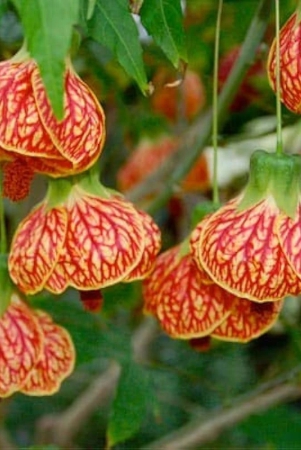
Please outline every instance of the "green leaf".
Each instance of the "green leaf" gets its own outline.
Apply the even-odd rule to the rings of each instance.
[[[109,321],[105,321],[101,315],[93,314],[84,310],[81,304],[77,299],[77,295],[71,291],[66,294],[66,297],[56,301],[52,296],[38,297],[33,298],[31,302],[33,307],[42,309],[48,312],[52,316],[54,321],[66,328],[70,333],[76,349],[76,359],[77,365],[88,363],[98,358],[114,359],[124,364],[132,358],[131,338],[130,334],[123,330],[118,326]]]
[[[89,33],[91,37],[104,46],[110,49],[126,72],[136,81],[143,93],[148,92],[148,85],[142,57],[142,48],[139,39],[138,30],[134,20],[130,12],[128,0],[116,0],[112,1],[104,0],[96,0],[94,13],[88,24]]]
[[[133,361],[123,366],[116,394],[113,402],[112,409],[107,432],[108,447],[111,448],[112,446],[129,438],[137,432],[146,414],[149,403],[152,396],[149,373]]]
[[[143,25],[157,44],[176,68],[180,66],[181,61],[187,61],[187,55],[185,41],[185,36],[183,26],[183,19],[180,0],[145,0],[140,10],[140,16]]]
[[[0,19],[1,21],[2,17],[7,10],[8,9],[8,5],[7,0],[0,0]]]
[[[39,66],[41,74],[49,99],[55,114],[58,119],[62,119],[64,113],[63,102],[65,61],[71,44],[72,30],[74,24],[78,22],[79,0],[54,0],[50,1],[40,0],[13,0],[19,12],[23,25],[27,48],[32,58],[36,60]]]

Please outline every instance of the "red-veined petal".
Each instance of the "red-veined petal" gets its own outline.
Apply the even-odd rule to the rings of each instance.
[[[204,284],[200,273],[190,254],[183,256],[179,253],[179,247],[175,247],[160,255],[157,259],[156,265],[150,276],[143,281],[143,293],[145,301],[145,311],[154,314],[158,319],[163,329],[171,336],[176,338],[189,339],[204,336],[208,334],[230,314],[230,308],[233,300],[233,296],[215,284]]]
[[[71,338],[68,332],[63,328],[54,323],[49,315],[41,311],[35,311],[36,316],[42,331],[43,338],[42,343],[42,350],[39,358],[36,364],[31,371],[26,381],[21,390],[24,394],[38,396],[47,395],[51,395],[58,391],[63,380],[70,375],[73,370],[75,361],[75,349]]]
[[[75,195],[68,209],[68,229],[64,249],[53,273],[44,287],[55,293],[60,293],[66,288],[67,284],[80,290],[94,290],[122,281],[141,259],[144,248],[144,232],[139,213],[132,204],[123,200],[114,198],[107,199],[83,194]]]
[[[300,282],[292,269],[289,265],[279,243],[276,227],[279,211],[272,199],[265,200],[248,209],[241,212],[236,211],[240,199],[234,199],[211,216],[203,230],[199,242],[198,257],[200,264],[214,281],[227,290],[240,297],[260,302],[279,300],[289,294],[293,294],[299,290]]]
[[[79,164],[84,160],[89,161],[89,166],[98,158],[103,146],[105,135],[105,116],[101,106],[92,92],[87,86],[75,73],[70,67],[66,72],[65,81],[65,94],[64,98],[65,106],[65,115],[62,121],[58,122],[54,115],[45,91],[38,69],[33,72],[32,81],[34,93],[41,120],[52,141],[62,156],[71,161],[74,165]],[[87,165],[81,169],[88,169]]]
[[[12,279],[22,291],[28,294],[33,294],[43,289],[44,285],[51,274],[58,260],[65,242],[67,227],[67,214],[63,207],[53,208],[48,210],[46,204],[41,204],[32,211],[19,225],[14,236],[12,243],[8,262],[10,275]]]
[[[238,342],[247,342],[260,336],[270,329],[277,319],[281,310],[283,305],[283,301],[267,302],[261,304],[244,299],[237,298],[233,304],[231,313],[211,334],[211,336],[222,340]]]
[[[143,253],[141,258],[138,264],[123,281],[129,282],[134,280],[141,279],[145,278],[152,269],[155,263],[156,256],[160,250],[161,246],[161,233],[159,228],[150,216],[146,213],[140,210],[138,212],[140,216],[142,223],[145,237],[144,240],[145,245]]]
[[[11,303],[3,315],[0,320],[0,397],[6,397],[19,390],[25,382],[38,359],[42,348],[42,334],[38,323],[33,312],[29,308],[16,294],[13,294]]]

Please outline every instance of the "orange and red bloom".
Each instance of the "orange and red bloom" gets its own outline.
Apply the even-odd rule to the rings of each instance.
[[[52,181],[50,187],[57,182],[60,200],[53,207],[51,189],[43,202],[36,207],[20,224],[13,239],[8,263],[11,278],[22,292],[33,294],[45,288],[55,294],[62,293],[68,286],[81,290],[96,290],[118,282],[144,278],[150,271],[160,247],[160,231],[148,214],[138,210],[121,196],[104,188],[99,184],[102,195],[92,193],[79,183],[74,184],[66,179]],[[61,197],[65,186],[66,190],[65,198]],[[92,189],[96,189],[95,182]]]
[[[288,295],[298,295],[301,291],[300,237],[301,221],[301,205],[299,196],[300,182],[300,155],[284,155],[278,156],[259,151],[254,153],[251,162],[250,180],[245,192],[222,207],[208,218],[205,225],[195,229],[198,234],[197,243],[193,248],[193,256],[201,268],[205,270],[211,279],[222,287],[235,295],[257,302],[276,301]]]
[[[293,112],[299,114],[301,113],[301,87],[300,83],[301,63],[300,55],[301,35],[301,24],[300,17],[296,11],[287,21],[281,29],[279,42],[280,46],[280,91],[281,99],[285,106]],[[276,91],[276,38],[275,38],[270,49],[267,66],[267,71],[270,84],[275,93]]]
[[[143,281],[144,311],[155,316],[166,333],[173,338],[187,339],[194,343],[201,338],[212,337],[223,340],[241,342],[247,342],[261,335],[271,327],[278,317],[283,305],[282,301],[264,303],[260,304],[235,296],[212,281],[204,270],[195,263],[191,253],[185,242],[180,246],[175,247],[163,253],[158,257],[153,272]],[[195,246],[198,234],[194,231],[191,236],[191,249]],[[202,225],[206,226],[206,219]]]
[[[24,394],[37,396],[50,395],[58,391],[63,380],[74,370],[75,352],[73,344],[68,332],[63,328],[54,323],[49,315],[43,311],[31,309],[16,293],[12,293],[8,307],[0,319],[0,397],[6,397],[11,395],[15,392],[23,392]]]
[[[64,102],[64,116],[61,121],[57,120],[50,105],[36,62],[28,56],[23,48],[12,58],[0,63],[0,95],[2,99],[0,107],[0,161],[10,163],[19,177],[15,175],[14,186],[10,187],[6,185],[4,194],[14,199],[15,194],[10,195],[11,190],[16,191],[18,182],[23,176],[22,166],[26,174],[28,171],[41,173],[54,177],[70,175],[81,172],[92,166],[101,153],[105,137],[105,116],[101,106],[92,92],[88,87],[77,75],[73,69],[71,63],[66,63]]]

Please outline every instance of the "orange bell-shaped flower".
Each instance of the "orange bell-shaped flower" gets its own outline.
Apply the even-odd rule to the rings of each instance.
[[[228,291],[240,297],[259,302],[263,302],[282,299],[286,295],[297,295],[301,290],[301,282],[289,263],[281,245],[279,237],[279,222],[282,216],[272,197],[268,198],[240,213],[237,209],[243,197],[239,196],[222,207],[207,220],[205,226],[200,229],[198,246],[195,247],[193,255],[200,267],[206,271],[212,280]]]
[[[0,127],[0,157],[2,161],[12,161],[20,159],[30,166],[32,170],[55,177],[73,174],[84,171],[92,165],[100,155],[105,137],[105,118],[103,110],[92,92],[84,82],[77,76],[70,63],[66,64],[64,103],[64,116],[61,121],[57,120],[50,105],[36,62],[22,49],[19,53],[9,60],[0,63],[0,95],[2,99],[0,107],[1,122]]]
[[[298,295],[301,291],[301,257],[300,230],[301,218],[300,195],[300,182],[301,160],[299,155],[278,155],[268,154],[262,151],[257,151],[253,156],[251,162],[250,180],[244,193],[229,202],[214,213],[194,231],[198,234],[198,243],[192,247],[193,256],[201,269],[206,271],[211,279],[225,289],[237,296],[258,302],[277,301],[288,295]]]
[[[199,270],[188,250],[186,242],[181,245],[174,247],[161,254],[157,259],[153,271],[143,282],[144,311],[153,315],[159,320],[161,326],[171,337],[185,339],[189,339],[209,335],[230,313],[232,304],[235,297],[212,282],[204,271]]]
[[[35,315],[42,333],[42,348],[38,359],[21,389],[22,393],[35,396],[51,395],[58,391],[63,380],[70,375],[74,368],[75,358],[75,349],[69,333],[63,328],[54,323],[49,315],[43,311],[35,311]]]
[[[115,192],[111,192],[100,185],[93,183],[93,189],[102,191],[102,195],[93,194],[80,184],[72,184],[71,180],[52,180],[52,184],[57,186],[58,193],[63,192],[60,188],[65,182],[68,188],[66,196],[54,207],[50,193],[43,202],[39,205],[21,222],[14,236],[9,257],[9,269],[11,277],[22,292],[34,294],[44,288],[58,295],[70,286],[82,291],[99,289],[123,281],[144,278],[150,271],[160,247],[161,237],[159,229],[148,215],[136,209],[133,204],[127,201]]]
[[[0,397],[6,397],[18,391],[30,395],[50,395],[58,390],[62,382],[73,370],[75,358],[75,350],[71,339],[67,331],[53,322],[49,315],[41,311],[32,310],[16,293],[11,293],[10,303],[0,319]]]
[[[295,113],[300,114],[301,112],[301,87],[300,83],[301,65],[300,51],[301,39],[301,24],[300,15],[295,11],[280,30],[280,88],[281,99],[286,107]],[[275,93],[276,91],[276,38],[275,38],[270,49],[267,66],[267,72],[270,84]]]
[[[41,353],[43,337],[35,315],[29,307],[19,298],[17,294],[12,294],[10,304],[0,319],[0,397],[6,397],[21,389],[27,379],[29,374],[34,367]]]

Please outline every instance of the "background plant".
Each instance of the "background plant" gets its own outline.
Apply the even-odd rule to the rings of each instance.
[[[70,330],[77,352],[76,372],[64,384],[59,393],[50,398],[30,398],[17,394],[2,403],[1,439],[3,448],[71,448],[103,448],[106,444],[118,448],[199,448],[206,443],[206,448],[260,448],[281,447],[298,448],[300,440],[298,425],[300,414],[298,378],[300,373],[300,310],[298,301],[290,299],[279,323],[270,333],[246,345],[215,343],[207,353],[197,353],[185,342],[172,340],[158,330],[154,321],[143,316],[140,282],[121,284],[103,290],[104,304],[101,313],[93,315],[82,308],[76,292],[70,289],[59,298],[44,293],[31,298],[32,305],[47,310],[57,322]],[[214,41],[217,1],[187,0],[182,13],[180,1],[171,0],[117,1],[90,0],[44,2],[15,0],[0,3],[0,50],[2,59],[7,59],[19,49],[25,36],[30,53],[37,61],[56,117],[62,117],[63,79],[64,61],[71,46],[75,68],[96,94],[105,110],[107,121],[107,140],[99,165],[103,181],[112,188],[118,188],[118,172],[143,138],[154,141],[163,134],[179,138],[179,151],[164,158],[164,163],[126,194],[138,206],[151,212],[163,233],[163,248],[169,248],[184,237],[190,225],[190,215],[195,204],[211,197],[209,170],[204,188],[188,193],[181,188],[181,183],[204,150],[209,162],[212,118],[211,103]],[[269,0],[224,0],[220,49],[221,58],[238,46],[242,49],[227,84],[222,79],[218,110],[220,125],[220,159],[223,169],[219,173],[222,200],[227,200],[245,185],[250,154],[257,148],[274,149],[276,127],[274,94],[268,85],[265,70],[252,74],[248,72],[254,61],[264,69],[268,50],[274,36],[274,17],[273,2]],[[185,117],[180,88],[159,87],[158,72],[165,70],[168,82],[172,84],[183,77],[186,64],[202,78],[205,98],[203,108],[192,118]],[[36,177],[28,199],[17,204],[7,201],[5,205],[10,237],[16,226],[45,192],[45,178]],[[290,151],[300,152],[300,118],[284,108],[283,115],[284,146]],[[154,110],[153,97],[148,94],[155,88],[155,94],[170,88],[170,95],[179,96],[174,119]],[[285,21],[295,8],[295,1],[289,0],[281,3],[281,21]],[[239,111],[232,105],[239,92],[245,99]],[[150,37],[140,30],[140,37],[135,22],[139,16]],[[251,88],[246,83],[252,84],[252,99],[247,98]]]

